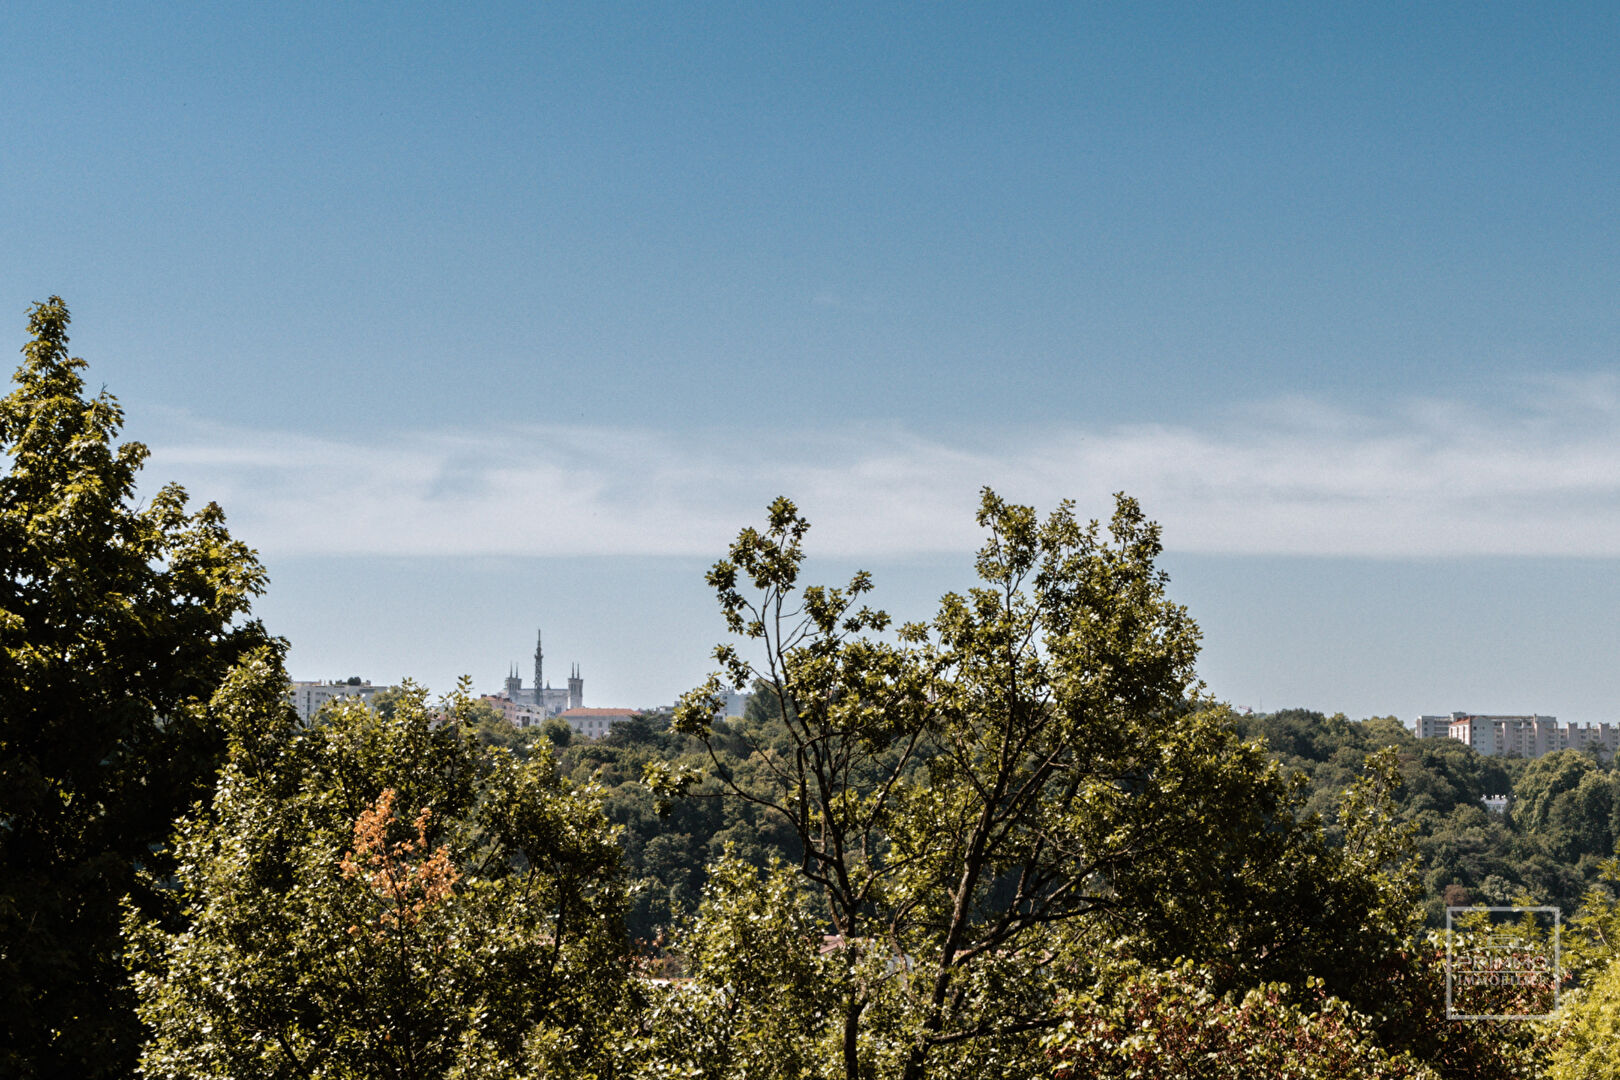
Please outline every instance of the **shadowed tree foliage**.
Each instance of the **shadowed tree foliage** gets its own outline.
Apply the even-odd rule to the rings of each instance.
[[[1512,814],[1514,826],[1541,841],[1553,858],[1572,864],[1586,856],[1599,861],[1614,852],[1615,838],[1611,830],[1617,784],[1614,775],[1600,767],[1592,758],[1576,750],[1561,750],[1526,763],[1513,787]]]
[[[82,360],[67,355],[68,309],[54,297],[29,311],[29,340],[13,392],[0,403],[0,442],[6,471],[0,475],[0,1073],[13,1076],[123,1076],[132,1064],[139,1033],[120,956],[118,903],[129,892],[139,908],[157,910],[136,871],[162,872],[169,862],[159,849],[178,814],[206,791],[224,747],[205,707],[233,663],[268,640],[258,622],[240,622],[266,578],[252,551],[229,537],[218,505],[188,513],[185,491],[171,484],[137,504],[134,487],[148,450],[138,442],[116,443],[123,416],[114,397],[85,395]]]

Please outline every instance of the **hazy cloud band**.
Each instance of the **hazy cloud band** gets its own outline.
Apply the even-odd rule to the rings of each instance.
[[[972,517],[981,485],[1045,509],[1067,496],[1085,517],[1107,514],[1111,492],[1127,490],[1164,526],[1167,548],[1200,552],[1389,556],[1482,554],[1620,556],[1620,413],[1611,379],[1545,386],[1510,409],[1488,410],[1449,403],[1409,403],[1381,417],[1357,416],[1307,402],[1279,403],[1204,425],[1139,424],[1037,431],[956,442],[892,427],[797,435],[516,426],[472,432],[421,432],[349,441],[181,423],[154,440],[150,478],[181,480],[196,496],[224,504],[234,531],[269,555],[566,555],[593,554],[717,555],[739,526],[760,521],[765,503],[779,492],[795,499],[813,523],[813,550],[827,555],[884,556],[971,550],[980,540]]]

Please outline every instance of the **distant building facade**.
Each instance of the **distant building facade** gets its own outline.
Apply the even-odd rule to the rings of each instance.
[[[371,698],[376,694],[393,687],[373,686],[369,681],[352,680],[327,682],[317,681],[292,681],[290,688],[290,697],[301,719],[307,724],[327,702],[347,698],[358,699],[370,707]]]
[[[511,703],[513,709],[509,710],[499,705],[512,721],[520,726],[529,726],[518,718],[523,715],[532,722],[559,715],[565,711],[584,707],[583,694],[583,679],[577,665],[571,666],[566,687],[552,688],[545,679],[543,668],[543,638],[541,632],[537,630],[537,643],[534,655],[534,684],[528,688],[524,686],[515,666],[509,670],[502,696],[485,698],[495,704],[502,700]],[[519,713],[518,706],[527,709],[527,713]]]
[[[1418,716],[1413,724],[1413,734],[1419,738],[1435,738],[1448,737],[1451,722],[1462,714],[1433,715],[1428,714]]]
[[[1565,748],[1564,736],[1554,717],[1536,714],[1522,715],[1479,715],[1456,713],[1448,729],[1449,736],[1470,745],[1476,752],[1486,756],[1507,756],[1534,758]]]
[[[538,630],[534,654],[533,685],[525,687],[515,665],[510,667],[501,694],[483,695],[483,700],[499,711],[504,718],[518,727],[535,727],[552,718],[562,718],[578,736],[598,739],[608,734],[613,726],[644,712],[653,713],[658,711],[623,708],[588,708],[584,701],[584,680],[577,664],[571,665],[565,687],[553,687],[547,682],[544,672],[543,635]],[[733,694],[727,698],[727,715],[741,715],[748,696]]]
[[[1448,731],[1450,737],[1466,743],[1482,755],[1535,758],[1564,748],[1564,736],[1554,717],[1536,714],[1524,715],[1485,715],[1455,714]]]
[[[518,727],[526,727],[537,726],[550,715],[541,708],[532,705],[516,702],[503,695],[483,695],[481,699],[500,712],[504,719]]]
[[[638,714],[638,710],[622,708],[572,708],[561,713],[559,717],[568,722],[574,733],[585,737],[598,738],[608,734],[613,724],[626,721]]]
[[[1577,725],[1571,723],[1565,731],[1565,747],[1572,749],[1582,749],[1593,748],[1606,757],[1614,755],[1620,748],[1620,727],[1606,723]]]
[[[1420,738],[1448,737],[1463,742],[1484,756],[1509,756],[1529,759],[1566,749],[1592,749],[1607,757],[1620,750],[1620,727],[1608,723],[1559,726],[1555,717],[1535,714],[1493,715],[1455,712],[1445,716],[1426,714],[1417,717],[1412,724],[1413,733]]]
[[[722,691],[723,701],[720,711],[716,714],[718,718],[745,717],[750,694],[727,688]]]

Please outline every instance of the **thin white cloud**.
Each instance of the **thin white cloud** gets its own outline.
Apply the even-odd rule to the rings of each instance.
[[[795,499],[813,523],[812,549],[821,554],[870,557],[971,550],[980,540],[972,516],[982,484],[1044,509],[1072,497],[1084,516],[1107,514],[1113,491],[1129,491],[1163,524],[1167,547],[1178,551],[1380,556],[1531,555],[1620,556],[1620,396],[1614,379],[1532,385],[1510,409],[1431,401],[1406,403],[1377,418],[1347,413],[1308,400],[1274,402],[1200,425],[1145,424],[1029,431],[966,446],[893,427],[788,435],[552,426],[401,434],[355,441],[187,424],[156,440],[148,477],[180,479],[196,495],[225,505],[235,532],[268,554],[475,555],[718,554],[740,525],[760,522],[764,505],[779,492]]]

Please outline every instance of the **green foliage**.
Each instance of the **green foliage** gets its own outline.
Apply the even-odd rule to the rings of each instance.
[[[699,780],[693,762],[648,761],[644,774],[663,795],[718,793],[772,821],[797,843],[798,887],[817,896],[842,963],[831,983],[841,1075],[978,1075],[1031,1070],[1040,1059],[1038,1033],[1059,1021],[1053,1004],[1103,934],[1128,934],[1143,957],[1219,959],[1226,986],[1326,974],[1346,993],[1372,993],[1362,976],[1389,955],[1411,925],[1411,865],[1387,807],[1394,762],[1382,763],[1370,791],[1348,804],[1343,846],[1329,845],[1314,818],[1301,815],[1295,788],[1258,745],[1241,741],[1229,712],[1196,703],[1197,627],[1165,595],[1157,527],[1123,496],[1108,527],[1079,524],[1066,504],[1045,520],[986,491],[979,519],[990,535],[978,558],[979,588],[946,596],[932,625],[900,625],[862,602],[872,582],[860,573],[845,588],[798,587],[807,524],[786,499],[772,504],[766,530],[745,530],[709,577],[729,626],[758,657],[725,645],[715,652],[723,671],[681,701],[673,729],[704,747],[706,775]],[[744,723],[715,725],[719,691],[725,683],[757,690]]]
[[[1573,994],[1566,1002],[1560,1030],[1561,1042],[1546,1075],[1549,1080],[1617,1080],[1620,1076],[1620,959],[1616,959],[1596,973],[1587,986]]]
[[[539,736],[538,730],[521,728],[506,719],[504,715],[489,702],[480,698],[468,698],[461,706],[461,723],[485,745],[509,751],[521,757],[527,757]],[[410,688],[406,688],[407,695],[412,692]]]
[[[754,806],[719,799],[713,782],[693,784],[706,760],[704,742],[669,730],[667,719],[650,718],[640,722],[615,724],[609,736],[598,740],[575,739],[556,755],[561,773],[577,782],[600,785],[605,813],[618,830],[631,899],[626,923],[633,938],[656,950],[677,924],[694,915],[708,880],[708,866],[729,846],[736,858],[762,869],[774,858],[797,862],[797,846],[784,827]],[[743,737],[773,739],[772,727],[739,720],[714,728],[709,747],[728,770],[747,772],[755,767],[745,757]],[[676,791],[686,791],[692,798],[674,798]]]
[[[1124,970],[1106,970],[1092,987],[1065,997],[1066,1020],[1045,1041],[1055,1063],[1055,1080],[1139,1080],[1172,1076],[1182,1080],[1251,1080],[1260,1076],[1280,1080],[1435,1080],[1440,1074],[1405,1054],[1394,1055],[1378,1044],[1371,1019],[1325,993],[1312,981],[1300,992],[1282,984],[1264,984],[1241,994],[1220,991],[1214,974],[1185,963],[1162,972],[1125,965]]]
[[[1573,863],[1588,855],[1600,859],[1613,853],[1615,844],[1611,820],[1615,803],[1616,778],[1578,750],[1562,750],[1528,762],[1513,786],[1513,821],[1521,830],[1539,839],[1550,855],[1561,861]]]
[[[762,874],[728,850],[712,865],[701,908],[681,937],[691,982],[657,987],[652,993],[642,1039],[631,1044],[636,1074],[711,1080],[785,1080],[829,1075],[838,1030],[833,1021],[841,956],[823,948],[818,921],[789,869],[777,863]]]
[[[1263,738],[1276,759],[1308,784],[1306,811],[1322,814],[1336,837],[1339,796],[1368,756],[1383,747],[1393,748],[1399,758],[1403,785],[1394,793],[1400,819],[1414,827],[1429,926],[1442,926],[1445,904],[1511,904],[1526,899],[1575,911],[1587,889],[1598,881],[1600,860],[1614,849],[1620,817],[1620,781],[1611,762],[1602,762],[1583,752],[1561,751],[1533,760],[1482,756],[1458,740],[1415,738],[1390,717],[1352,722],[1342,716],[1295,709],[1243,719],[1245,731]],[[1508,815],[1487,812],[1480,802],[1482,795],[1511,795]]]
[[[408,697],[408,693],[403,687],[391,686],[382,689],[371,695],[368,701],[369,706],[381,716],[385,718],[392,718],[399,703]]]
[[[240,622],[266,578],[252,551],[230,538],[218,505],[187,512],[185,491],[169,484],[137,504],[134,487],[148,451],[140,443],[115,444],[123,414],[111,395],[85,396],[82,361],[67,354],[68,309],[54,296],[29,311],[29,341],[13,392],[0,403],[0,445],[7,467],[0,479],[0,840],[0,1072],[9,1075],[126,1075],[139,1036],[117,938],[119,898],[129,893],[144,912],[158,911],[157,899],[136,875],[141,867],[161,876],[171,863],[160,847],[178,814],[206,791],[224,745],[206,706],[232,663],[269,640],[257,622]]]
[[[544,721],[540,728],[541,735],[545,738],[556,748],[560,750],[567,749],[573,740],[573,730],[568,722],[557,717],[551,717]]]
[[[1553,1045],[1535,1025],[1516,1022],[1459,1022],[1446,1018],[1445,947],[1435,940],[1398,949],[1383,957],[1364,984],[1375,991],[1359,1006],[1334,995],[1326,981],[1312,976],[1233,989],[1217,966],[1181,961],[1150,968],[1112,942],[1098,948],[1090,981],[1064,993],[1065,1020],[1045,1041],[1063,1077],[1136,1078],[1181,1077],[1200,1078],[1297,1077],[1303,1080],[1420,1076],[1437,1080],[1541,1080]],[[1374,777],[1363,794],[1377,789]]]
[[[208,809],[191,813],[178,827],[176,897],[190,918],[184,930],[170,931],[132,911],[127,920],[142,1019],[152,1032],[140,1064],[144,1075],[202,1077],[495,1077],[585,1073],[601,1068],[629,1001],[616,845],[594,795],[560,780],[544,749],[523,761],[506,752],[483,750],[468,732],[477,711],[463,692],[441,710],[429,710],[420,689],[408,686],[386,718],[348,701],[332,706],[313,727],[301,728],[283,698],[285,677],[272,655],[264,654],[236,672],[214,702],[229,734],[229,760]]]

